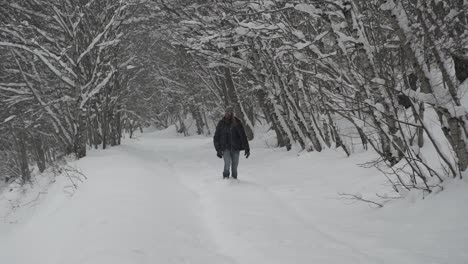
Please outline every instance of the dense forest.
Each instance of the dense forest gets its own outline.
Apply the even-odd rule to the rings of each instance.
[[[189,135],[186,119],[192,120],[198,134],[209,135],[227,105],[234,105],[237,115],[245,125],[248,138],[253,140],[257,124],[267,124],[276,135],[277,147],[291,148],[297,145],[305,151],[321,152],[327,149],[337,149],[351,156],[357,147],[377,153],[380,158],[369,164],[379,168],[398,192],[413,189],[429,192],[441,189],[440,183],[449,178],[462,178],[468,168],[468,119],[466,95],[468,88],[468,2],[463,0],[303,0],[293,1],[273,0],[241,1],[193,0],[0,0],[0,174],[5,180],[18,179],[25,183],[31,181],[31,170],[41,171],[68,155],[83,158],[89,148],[105,148],[120,144],[121,138],[149,126],[164,128],[174,125],[180,134]]]

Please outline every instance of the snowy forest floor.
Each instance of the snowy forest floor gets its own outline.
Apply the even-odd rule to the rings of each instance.
[[[38,183],[24,194],[25,187],[4,191],[0,196],[0,263],[25,264],[90,264],[217,263],[259,264],[264,263],[318,263],[322,264],[363,263],[421,264],[468,263],[468,209],[468,183],[459,180],[448,183],[444,192],[417,200],[412,196],[386,203],[384,208],[378,209],[361,202],[343,200],[338,193],[360,193],[364,197],[390,193],[383,176],[374,169],[365,169],[356,165],[373,159],[372,153],[361,153],[349,158],[336,151],[297,154],[280,149],[269,149],[260,141],[252,145],[252,156],[247,160],[242,157],[239,170],[240,182],[221,179],[222,160],[216,158],[210,137],[179,137],[159,132],[142,134],[138,139],[126,140],[123,145],[102,151],[91,151],[89,156],[72,164],[88,177],[71,196],[64,191],[70,181],[65,177],[56,177],[52,184]]]

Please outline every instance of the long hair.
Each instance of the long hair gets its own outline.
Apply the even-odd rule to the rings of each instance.
[[[231,126],[233,127],[237,127],[239,124],[238,119],[234,114],[231,119],[232,119],[232,123]]]
[[[226,123],[227,123],[232,127],[237,127],[239,125],[239,121],[237,117],[236,117],[234,113],[232,113],[230,117],[231,118],[227,118],[225,115],[223,119],[224,119]]]

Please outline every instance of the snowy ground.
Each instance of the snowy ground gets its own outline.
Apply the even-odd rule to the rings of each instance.
[[[373,169],[364,169],[355,165],[372,159],[371,154],[365,153],[348,158],[337,152],[296,154],[282,150],[265,148],[261,142],[253,145],[251,158],[241,160],[239,182],[221,179],[222,160],[216,158],[210,138],[194,137],[184,138],[156,132],[143,135],[138,140],[128,140],[121,146],[103,151],[92,151],[89,156],[75,163],[88,178],[72,196],[64,191],[69,182],[65,177],[60,177],[36,200],[38,191],[17,201],[18,191],[7,191],[0,196],[0,263],[41,264],[199,263],[204,264],[240,263],[244,264],[301,263],[339,264],[346,263],[443,264],[468,263],[468,208],[468,182],[454,181],[446,186],[447,191],[423,200],[405,199],[389,203],[381,210],[362,203],[352,203],[339,197],[338,192],[360,193],[364,196],[389,193],[389,189],[381,175]],[[12,212],[15,201],[21,206]]]

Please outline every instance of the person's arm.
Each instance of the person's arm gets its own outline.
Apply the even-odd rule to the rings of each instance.
[[[245,150],[246,157],[248,157],[250,154],[250,149],[248,139],[246,135],[246,133],[243,125],[241,123],[240,125],[241,135],[241,139],[243,143],[243,146]]]
[[[215,132],[215,134],[213,140],[214,146],[217,152],[221,151],[219,149],[219,143],[220,131],[221,121],[220,121],[217,126]]]

